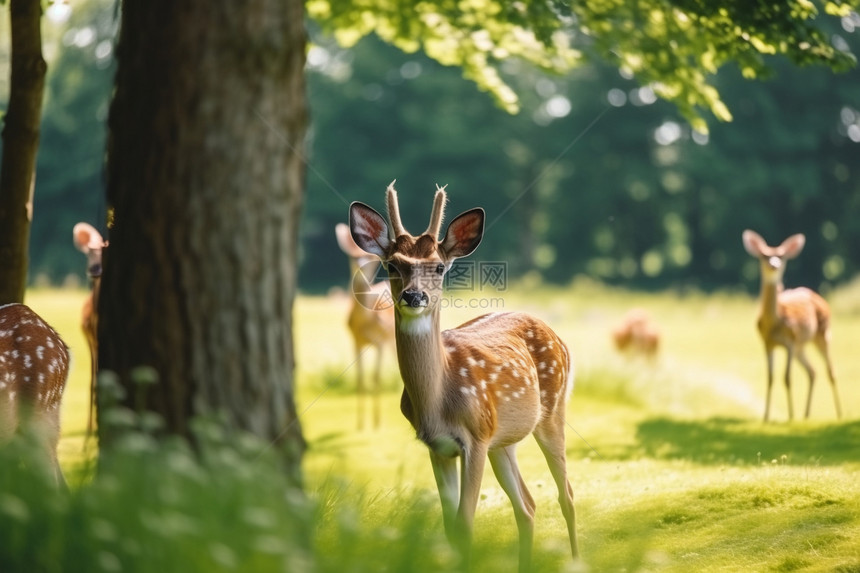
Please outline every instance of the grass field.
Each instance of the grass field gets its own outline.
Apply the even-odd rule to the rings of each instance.
[[[754,328],[755,300],[739,295],[632,294],[582,282],[569,289],[513,290],[504,297],[504,310],[527,310],[547,320],[571,346],[577,366],[577,385],[568,412],[568,464],[577,504],[580,544],[586,566],[593,571],[797,571],[860,572],[860,354],[860,312],[856,286],[828,296],[833,302],[834,357],[845,417],[836,422],[830,389],[823,375],[815,390],[811,420],[787,423],[785,391],[780,383],[774,388],[773,423],[762,424],[765,365],[760,341]],[[309,449],[305,459],[305,485],[324,509],[316,539],[322,551],[355,560],[372,557],[340,545],[338,536],[357,529],[376,532],[373,550],[382,553],[381,563],[409,562],[399,549],[411,537],[403,513],[422,513],[421,527],[438,532],[432,551],[445,555],[440,514],[426,451],[399,412],[400,385],[392,351],[386,356],[381,428],[356,432],[353,355],[345,321],[348,300],[335,297],[301,297],[296,306],[297,386],[298,406]],[[75,354],[74,369],[63,407],[64,435],[59,456],[71,474],[83,461],[88,355],[76,321],[84,292],[31,292],[27,302],[59,330]],[[572,570],[566,556],[564,526],[551,477],[535,444],[530,439],[518,450],[523,474],[537,502],[535,566],[542,571]],[[509,503],[488,468],[476,517],[476,571],[510,571],[516,560],[516,530]],[[663,333],[660,358],[653,364],[622,359],[612,351],[610,328],[634,305],[649,310]],[[793,395],[795,411],[802,411],[807,389],[805,374],[795,365]],[[482,312],[445,310],[442,325],[448,328]],[[812,364],[823,374],[822,362],[814,355]],[[784,359],[778,355],[780,377]]]

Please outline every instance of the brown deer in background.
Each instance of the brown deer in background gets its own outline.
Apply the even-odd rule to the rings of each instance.
[[[742,235],[743,244],[748,253],[759,260],[761,273],[761,303],[757,325],[765,347],[767,362],[767,388],[764,420],[768,422],[773,381],[774,359],[775,346],[785,346],[787,353],[785,385],[788,396],[788,417],[793,420],[793,408],[791,394],[791,364],[795,354],[809,376],[809,390],[804,417],[809,418],[815,377],[815,373],[804,351],[806,343],[813,341],[825,360],[834,398],[837,416],[841,418],[841,407],[829,349],[831,336],[830,325],[831,312],[827,303],[820,295],[805,287],[784,290],[783,279],[787,261],[799,255],[805,244],[805,236],[801,234],[792,235],[776,247],[769,246],[759,234],[747,229]]]
[[[28,307],[22,304],[10,304],[0,307],[0,443],[8,441],[15,433],[25,429],[34,431],[45,451],[45,456],[51,467],[58,485],[65,485],[57,456],[57,447],[60,435],[60,406],[68,375],[70,362],[68,349],[58,334],[40,317]]]
[[[358,428],[362,430],[364,421],[364,406],[366,390],[364,382],[363,355],[368,346],[376,349],[376,364],[374,372],[372,393],[373,409],[373,426],[378,429],[380,422],[380,413],[379,394],[381,382],[381,367],[384,348],[394,342],[394,309],[387,281],[372,283],[380,263],[377,257],[370,255],[359,248],[352,239],[347,224],[339,223],[335,229],[337,241],[342,251],[349,256],[351,305],[348,317],[347,324],[354,342],[358,401]]]
[[[442,241],[438,240],[447,194],[438,188],[428,229],[417,237],[408,233],[401,223],[396,192],[392,182],[387,191],[389,223],[371,207],[355,201],[350,208],[350,229],[354,240],[363,250],[379,257],[388,272],[395,306],[395,338],[401,375],[404,383],[400,409],[427,446],[441,501],[446,534],[468,567],[473,521],[487,457],[500,484],[511,501],[519,533],[519,571],[529,571],[533,540],[535,504],[518,469],[516,445],[532,433],[545,457],[559,493],[559,501],[567,526],[571,553],[577,557],[573,492],[567,477],[565,442],[565,408],[573,386],[574,367],[566,345],[544,322],[527,314],[511,312],[486,314],[455,328],[442,332],[440,322],[443,277],[455,259],[472,254],[482,239],[485,218],[483,209],[471,209],[452,220]]]
[[[624,317],[619,325],[612,330],[612,337],[617,350],[630,356],[639,355],[653,360],[658,353],[660,342],[660,332],[646,311],[639,309],[632,309]]]
[[[89,224],[81,222],[73,227],[73,240],[76,247],[87,256],[87,272],[92,286],[90,295],[85,299],[82,311],[81,326],[90,351],[91,365],[90,395],[87,428],[87,436],[92,434],[94,423],[94,414],[97,396],[98,352],[98,303],[100,291],[100,283],[102,271],[102,251],[107,245],[99,232]]]

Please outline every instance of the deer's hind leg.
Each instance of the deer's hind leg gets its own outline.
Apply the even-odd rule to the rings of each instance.
[[[814,344],[821,354],[825,361],[834,399],[837,418],[841,418],[842,414],[841,410],[841,406],[835,374],[829,349],[830,337],[830,331],[828,330],[822,333],[818,333],[813,340]]]
[[[568,480],[565,447],[565,420],[563,415],[554,414],[541,421],[534,431],[535,438],[546,460],[558,490],[558,500],[567,525],[571,552],[574,558],[578,557],[579,552],[576,534],[574,499],[573,490]]]

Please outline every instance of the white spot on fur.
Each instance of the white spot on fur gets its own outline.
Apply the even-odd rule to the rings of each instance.
[[[467,368],[463,367],[461,367],[459,372],[461,377],[468,377],[468,372]]]
[[[526,333],[526,336],[531,339],[532,338],[534,338],[534,333],[532,330],[528,330]]]

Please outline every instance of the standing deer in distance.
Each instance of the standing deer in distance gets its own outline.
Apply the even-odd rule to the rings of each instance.
[[[764,421],[768,421],[769,417],[774,366],[774,350],[776,346],[785,346],[787,353],[785,376],[785,385],[788,398],[788,417],[793,420],[793,409],[791,393],[791,365],[795,354],[809,376],[809,389],[804,417],[809,418],[815,377],[815,372],[805,354],[805,345],[812,341],[824,358],[833,394],[837,417],[841,418],[841,407],[829,349],[831,337],[830,324],[831,313],[828,304],[820,295],[805,287],[784,290],[783,279],[787,261],[799,255],[805,244],[805,236],[801,234],[792,235],[776,247],[770,247],[760,235],[751,230],[745,230],[742,235],[743,244],[748,253],[759,260],[761,276],[761,305],[757,325],[765,347],[767,363],[767,388]]]
[[[70,359],[68,348],[55,330],[33,311],[23,304],[8,304],[0,307],[0,444],[4,443],[23,430],[33,430],[38,439],[58,485],[65,485],[57,456],[57,447],[60,435],[60,406],[68,375]]]
[[[630,356],[642,356],[651,360],[655,359],[659,350],[660,338],[660,332],[647,312],[641,309],[636,308],[629,311],[623,318],[620,324],[612,330],[612,338],[617,350]]]
[[[99,232],[88,223],[80,222],[73,227],[73,241],[78,250],[85,254],[87,258],[87,273],[91,282],[91,292],[84,302],[82,309],[81,326],[90,351],[91,365],[90,395],[87,425],[87,436],[92,435],[94,423],[94,414],[97,396],[98,352],[98,308],[102,267],[102,251],[107,245]]]
[[[482,239],[485,217],[482,208],[468,210],[452,220],[442,241],[438,240],[447,193],[438,186],[427,231],[414,237],[402,226],[394,182],[387,189],[388,222],[369,206],[355,201],[350,207],[350,231],[360,248],[379,257],[387,270],[395,306],[395,337],[399,366],[404,385],[400,409],[430,451],[430,458],[441,502],[446,534],[468,568],[473,522],[486,458],[511,502],[519,533],[519,571],[529,571],[533,540],[535,504],[518,469],[515,451],[517,444],[533,433],[546,459],[557,488],[573,557],[578,557],[573,494],[567,475],[565,444],[565,408],[573,386],[574,368],[566,345],[544,322],[527,314],[510,312],[486,314],[448,331],[440,331],[440,305],[443,277],[455,259],[472,254]]]
[[[372,396],[373,408],[373,427],[378,429],[381,417],[379,399],[382,359],[384,348],[394,342],[394,310],[387,282],[372,283],[379,266],[379,259],[363,251],[352,239],[348,225],[339,222],[335,229],[338,245],[344,253],[348,255],[350,264],[350,293],[352,297],[347,323],[354,342],[358,403],[358,430],[363,429],[366,388],[364,382],[363,355],[368,347],[376,348],[376,363],[373,378]]]

